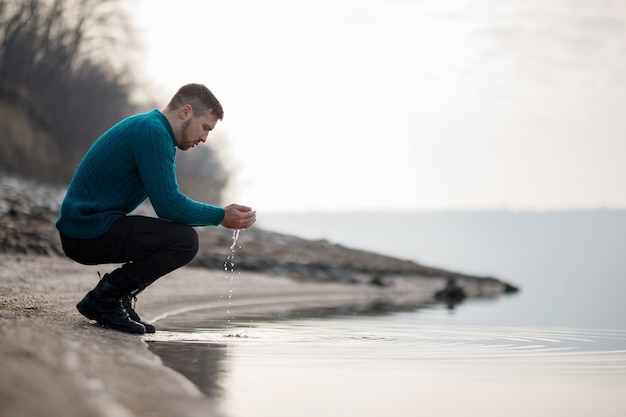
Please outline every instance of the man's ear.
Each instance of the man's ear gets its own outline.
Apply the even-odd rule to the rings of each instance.
[[[193,110],[191,105],[190,104],[186,104],[180,108],[179,111],[179,116],[181,120],[186,120],[190,117],[193,116]]]

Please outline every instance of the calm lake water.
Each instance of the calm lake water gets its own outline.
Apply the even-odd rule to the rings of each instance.
[[[207,396],[214,399],[225,416],[379,416],[383,413],[399,416],[430,415],[507,416],[626,416],[626,308],[621,298],[626,294],[626,211],[592,211],[553,213],[371,213],[262,215],[259,226],[311,238],[325,238],[348,246],[364,248],[463,272],[496,276],[521,287],[520,294],[489,300],[468,301],[451,309],[441,305],[407,308],[376,304],[367,309],[347,305],[315,310],[297,310],[266,315],[234,317],[230,320],[211,320],[211,311],[194,311],[160,320],[158,334],[146,337],[152,350],[168,364],[194,382]],[[237,276],[233,285],[244,285],[245,275]],[[245,230],[239,240],[245,246]]]

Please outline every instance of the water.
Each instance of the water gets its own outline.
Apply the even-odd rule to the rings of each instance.
[[[626,400],[622,399],[626,383],[626,308],[621,301],[625,286],[626,211],[596,211],[563,213],[368,213],[264,215],[260,226],[313,238],[324,237],[343,244],[374,250],[465,272],[498,276],[523,288],[519,295],[466,302],[451,310],[443,306],[346,305],[321,309],[298,309],[279,313],[239,316],[227,321],[213,319],[213,311],[195,311],[161,320],[158,334],[148,338],[151,348],[170,366],[187,376],[228,416],[379,416],[383,413],[409,417],[419,414],[448,416],[458,412],[470,416],[626,415]]]
[[[233,286],[235,275],[235,258],[237,246],[237,242],[241,231],[242,230],[236,229],[233,232],[232,237],[233,241],[230,247],[231,253],[227,257],[224,263],[224,270],[226,274],[225,278],[230,281],[230,287],[228,291],[228,304],[230,308],[232,302]],[[226,314],[231,314],[229,309]]]
[[[622,395],[625,386],[626,358],[624,347],[626,336],[623,332],[595,332],[558,329],[549,330],[486,326],[448,326],[415,319],[414,315],[400,315],[397,321],[374,318],[307,319],[295,322],[260,322],[244,330],[196,330],[186,343],[162,341],[153,349],[164,357],[186,357],[182,369],[209,397],[217,399],[228,416],[298,416],[343,415],[377,416],[385,412],[398,416],[463,414],[470,415],[589,415],[622,415],[626,408]],[[181,336],[180,331],[159,336],[175,340]],[[546,410],[554,410],[556,414],[546,414]]]

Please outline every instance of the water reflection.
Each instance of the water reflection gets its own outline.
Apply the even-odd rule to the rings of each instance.
[[[228,347],[226,344],[208,343],[184,343],[172,341],[149,342],[148,343],[151,350],[161,358],[165,365],[176,370],[192,382],[209,398],[220,398],[223,394],[223,388],[219,385],[223,375],[226,371],[224,361],[227,356]]]
[[[626,411],[626,403],[621,394],[626,387],[626,332],[615,330],[559,329],[483,326],[461,326],[434,319],[437,314],[448,315],[443,306],[399,306],[385,301],[367,305],[351,304],[328,308],[300,309],[264,317],[251,315],[233,320],[207,320],[211,311],[190,312],[163,321],[172,325],[169,329],[146,337],[151,349],[163,359],[164,363],[180,372],[197,385],[208,397],[221,400],[226,416],[260,416],[379,415],[384,412],[407,417],[422,412],[432,415],[474,411],[483,415],[536,415],[545,409],[554,409],[556,414],[591,415],[580,411],[593,406],[611,416]],[[464,398],[467,403],[445,401],[448,396]],[[514,410],[507,410],[508,403],[517,403]]]

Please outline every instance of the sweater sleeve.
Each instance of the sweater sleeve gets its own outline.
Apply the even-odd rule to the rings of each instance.
[[[136,134],[132,146],[138,172],[157,216],[176,222],[196,226],[219,225],[224,218],[225,212],[223,208],[195,201],[181,193],[176,179],[175,162],[175,156],[176,150],[173,137],[160,123],[152,121],[144,124]]]

